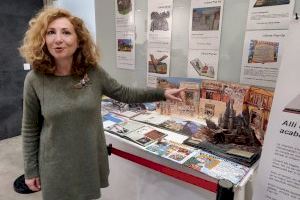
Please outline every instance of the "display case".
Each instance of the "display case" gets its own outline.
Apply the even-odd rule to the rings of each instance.
[[[153,199],[161,200],[171,198],[175,200],[187,199],[194,200],[215,200],[217,196],[218,180],[207,175],[184,166],[180,164],[147,152],[141,146],[137,144],[110,133],[106,132],[106,137],[107,143],[112,145],[110,160],[110,168],[111,172],[110,179],[110,187],[103,190],[103,198],[108,200],[119,199],[129,200],[138,199],[140,200]],[[257,167],[255,163],[240,182],[234,186],[233,191],[235,200],[242,200],[246,199],[246,190],[251,190],[251,179]]]

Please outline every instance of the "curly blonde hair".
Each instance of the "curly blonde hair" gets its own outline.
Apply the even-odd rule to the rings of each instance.
[[[75,52],[73,56],[73,60],[71,73],[74,75],[83,76],[86,72],[89,67],[96,67],[100,59],[99,51],[94,42],[91,36],[82,19],[72,15],[71,13],[66,10],[58,8],[44,8],[33,18],[29,21],[29,27],[24,36],[23,43],[19,49],[21,55],[26,61],[32,65],[33,69],[42,73],[47,74],[54,74],[55,70],[55,64],[53,56],[49,52],[46,45],[45,41],[45,37],[48,25],[55,20],[59,18],[67,18],[72,24],[77,35],[79,46]]]

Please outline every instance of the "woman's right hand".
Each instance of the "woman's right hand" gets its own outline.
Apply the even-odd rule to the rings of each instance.
[[[35,177],[37,178],[25,179],[25,182],[27,186],[28,186],[30,190],[35,191],[40,191],[41,189],[40,179],[39,177]]]

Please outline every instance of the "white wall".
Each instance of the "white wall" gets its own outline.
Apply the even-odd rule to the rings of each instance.
[[[146,35],[145,30],[147,11],[147,0],[135,0],[135,18],[137,35],[136,48],[136,67],[135,71],[116,68],[115,31],[115,19],[114,0],[100,0],[95,1],[96,19],[97,44],[102,51],[102,65],[110,74],[123,84],[142,87],[146,85],[147,63],[147,46],[145,38]],[[224,0],[224,6],[219,63],[218,76],[218,80],[239,82],[240,76],[244,37],[248,12],[249,0]],[[177,76],[186,77],[188,49],[188,34],[189,14],[190,4],[191,0],[174,0],[172,32],[170,76]],[[295,12],[300,13],[300,0],[296,0],[295,7]],[[140,35],[145,33],[144,37]]]
[[[147,45],[145,28],[147,12],[147,0],[135,0],[135,18],[137,35],[136,42],[136,69],[132,70],[120,69],[116,68],[116,52],[115,48],[116,44],[115,37],[115,11],[114,0],[56,0],[56,5],[69,10],[74,14],[81,18],[85,21],[97,44],[101,51],[102,60],[101,65],[115,78],[123,84],[142,87],[146,86],[147,62],[146,54],[147,50]],[[248,11],[249,0],[226,0],[224,3],[224,9],[219,62],[218,76],[218,80],[239,82],[243,46],[246,23]],[[188,25],[190,4],[190,0],[174,0],[172,33],[171,56],[171,61],[170,76],[177,76],[186,77],[186,71],[188,48]],[[295,12],[300,13],[300,2],[296,1],[295,6]]]
[[[93,0],[57,0],[55,1],[54,2],[54,6],[66,9],[70,11],[74,15],[83,19],[86,25],[93,37],[96,42],[96,33],[95,14],[95,1]]]

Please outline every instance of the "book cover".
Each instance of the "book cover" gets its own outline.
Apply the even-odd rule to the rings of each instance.
[[[116,124],[115,124],[105,129],[108,131],[112,133],[120,136],[123,137],[127,135],[131,132],[136,130],[145,126],[144,124],[133,121],[127,121]]]
[[[142,113],[132,118],[134,120],[142,122],[153,125],[157,126],[161,124],[170,119],[170,116],[167,116],[161,115],[155,112],[144,112],[146,113]]]
[[[126,135],[126,138],[142,146],[146,146],[158,140],[161,140],[162,138],[167,136],[167,134],[160,132],[153,128],[149,126],[145,126],[133,131]]]
[[[108,113],[104,115],[103,114],[102,118],[104,122],[107,121],[113,122],[116,123],[120,123],[128,120],[126,119],[125,118],[115,114],[111,113]]]
[[[144,104],[140,103],[133,103],[129,104],[121,102],[109,98],[105,98],[107,99],[102,100],[101,104],[102,108],[102,112],[109,112],[113,113],[129,118],[133,117],[137,115],[146,111],[146,107]]]
[[[178,132],[182,132],[184,128],[184,127],[188,122],[189,121],[185,120],[179,118],[171,117],[171,118],[167,120],[160,124],[159,123],[159,127],[161,127],[171,131]]]
[[[274,92],[270,90],[265,89],[251,86],[249,92],[249,93],[246,98],[244,104],[247,109],[246,112],[250,113],[249,114],[249,126],[254,130],[255,134],[255,135],[262,145],[263,143],[268,123],[272,104],[273,100]]]
[[[195,170],[199,171],[212,177],[218,179],[226,179],[231,181],[232,183],[237,184],[242,180],[245,175],[249,172],[250,168],[230,161],[222,158],[201,150],[199,150],[199,151],[184,163],[184,165]]]
[[[182,164],[188,159],[195,154],[195,148],[182,144],[174,142],[169,140],[164,139],[162,140],[155,142],[144,149],[156,155],[160,156],[178,163]]]

